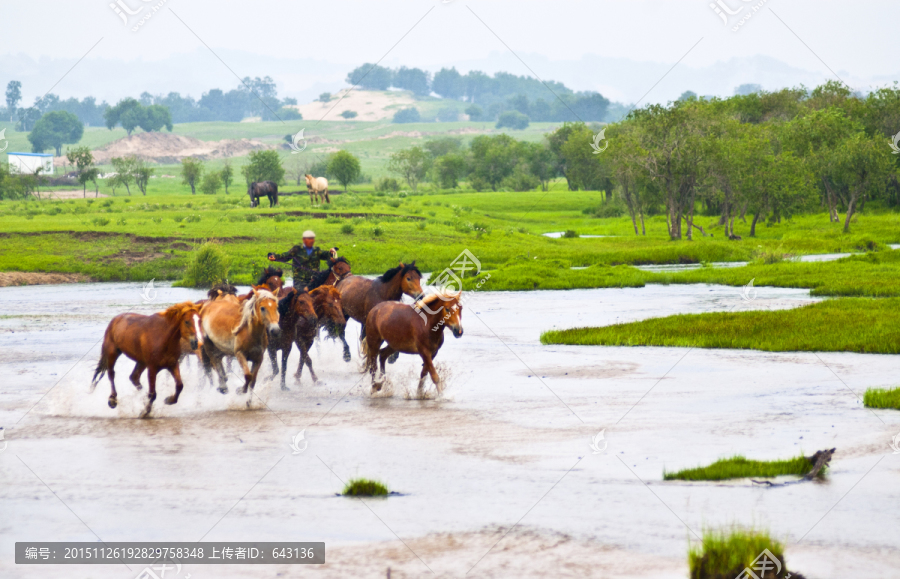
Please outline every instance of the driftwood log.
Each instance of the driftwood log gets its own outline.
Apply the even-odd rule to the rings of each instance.
[[[814,465],[811,470],[799,480],[785,483],[774,483],[764,480],[758,480],[750,479],[755,484],[763,484],[770,487],[783,486],[790,484],[794,484],[815,479],[819,474],[821,470],[829,465],[836,448],[818,451],[813,455],[809,457],[803,457]]]

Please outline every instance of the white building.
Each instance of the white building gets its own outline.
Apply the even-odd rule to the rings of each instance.
[[[39,168],[42,169],[40,175],[52,175],[54,171],[52,154],[36,153],[8,152],[8,158],[9,172],[13,174],[34,174]]]

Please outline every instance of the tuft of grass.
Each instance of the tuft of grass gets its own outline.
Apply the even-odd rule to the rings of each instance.
[[[341,226],[341,233],[346,234],[344,235],[349,235],[353,233],[354,229],[353,225],[346,223]]]
[[[900,411],[900,387],[887,389],[868,388],[864,395],[863,402],[865,407],[876,408],[896,409]]]
[[[688,547],[689,577],[693,579],[730,579],[740,576],[764,550],[767,550],[783,564],[779,575],[765,574],[766,579],[774,577],[783,578],[788,574],[784,556],[784,547],[783,543],[771,537],[768,532],[750,529],[735,528],[727,531],[704,530],[701,544]]]
[[[763,461],[749,460],[742,456],[737,455],[732,457],[719,460],[708,466],[663,473],[663,480],[715,481],[742,478],[768,478],[787,475],[803,476],[810,472],[814,465],[802,455],[788,460]],[[819,472],[820,477],[825,469]]]
[[[769,351],[845,351],[863,353],[900,354],[900,334],[896,330],[900,322],[900,298],[840,298],[789,310],[730,312],[678,315],[602,327],[592,327],[547,331],[540,336],[542,344],[629,346],[653,346],[750,349]]]
[[[567,230],[563,233],[562,237],[565,238],[578,238],[579,234],[574,230]]]
[[[380,237],[382,236],[384,232],[383,228],[379,227],[380,226],[376,226],[371,229],[371,235],[374,237]]]
[[[390,493],[385,485],[378,481],[374,481],[369,479],[358,478],[349,480],[342,491],[342,495],[347,496],[386,496]]]

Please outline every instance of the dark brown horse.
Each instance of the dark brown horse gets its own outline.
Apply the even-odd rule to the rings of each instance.
[[[251,290],[246,294],[238,298],[242,302],[252,297],[254,291],[264,290],[272,293],[277,298],[281,298],[288,294],[290,290],[284,288],[283,273],[283,269],[272,266],[268,266],[263,270],[258,278],[256,283],[251,285]]]
[[[350,264],[345,257],[340,257],[328,260],[329,268],[314,274],[307,288],[310,291],[323,285],[332,286],[345,277],[352,273]]]
[[[422,394],[425,377],[429,373],[439,392],[444,388],[434,366],[433,361],[442,345],[444,328],[449,327],[456,339],[464,335],[461,320],[462,314],[461,293],[431,295],[416,302],[415,307],[393,301],[382,302],[372,309],[367,317],[365,350],[367,358],[367,368],[373,379],[373,392],[381,389],[383,383],[375,381],[375,374],[379,364],[383,380],[386,359],[395,352],[417,354],[422,358],[423,366],[418,386],[418,395]],[[386,346],[379,350],[383,342],[387,342]]]
[[[334,286],[340,291],[345,317],[351,318],[362,324],[360,340],[364,340],[366,333],[366,320],[369,313],[377,304],[386,301],[399,301],[404,293],[416,300],[420,299],[423,295],[421,284],[422,275],[413,261],[410,265],[400,262],[399,266],[388,270],[381,276],[372,280],[360,276],[352,275],[345,277]],[[344,359],[350,361],[350,349],[343,335],[340,335],[344,348]]]
[[[196,350],[203,342],[200,320],[200,306],[191,302],[184,302],[170,307],[164,311],[150,316],[130,313],[121,314],[112,319],[105,332],[101,355],[92,380],[92,387],[96,386],[104,373],[108,373],[111,386],[111,394],[108,401],[110,408],[117,408],[117,393],[114,381],[115,374],[114,367],[119,355],[124,354],[137,363],[130,377],[131,381],[137,389],[141,389],[140,376],[145,368],[148,372],[149,390],[147,407],[142,417],[149,415],[156,393],[156,376],[162,370],[169,370],[176,382],[175,394],[166,398],[166,404],[176,404],[183,388],[183,382],[180,374],[179,361],[183,353],[183,341],[188,343],[191,350]]]
[[[248,192],[251,202],[251,207],[255,207],[259,206],[259,201],[262,196],[267,196],[271,207],[278,205],[278,188],[276,183],[272,181],[264,181],[260,182],[251,182],[248,187]]]

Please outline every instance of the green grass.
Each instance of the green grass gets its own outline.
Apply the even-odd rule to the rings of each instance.
[[[629,346],[661,346],[748,349],[771,351],[845,351],[863,353],[900,354],[900,298],[843,298],[829,300],[795,309],[773,311],[726,312],[679,315],[608,326],[547,331],[540,336],[542,344]]]
[[[663,480],[714,481],[742,478],[768,478],[787,475],[803,476],[812,469],[813,464],[802,455],[789,460],[761,461],[749,460],[742,456],[736,456],[725,459],[721,459],[708,466],[663,473]],[[824,468],[820,473],[824,472]]]
[[[865,393],[863,399],[864,406],[872,408],[900,409],[900,387],[889,389],[868,388]]]
[[[380,482],[361,478],[351,479],[345,486],[342,492],[343,496],[363,496],[367,497],[378,496],[387,496],[389,493],[387,486]]]
[[[783,543],[774,539],[765,531],[737,528],[726,531],[704,530],[701,544],[689,547],[688,555],[689,563],[689,578],[694,579],[735,579],[766,549],[782,563],[781,573],[777,577],[781,579],[787,574]],[[770,579],[770,574],[765,577]]]

